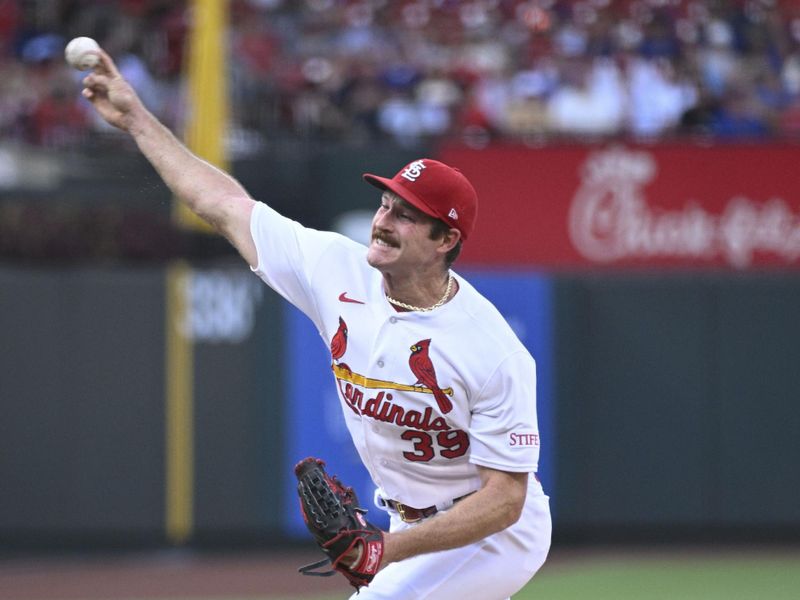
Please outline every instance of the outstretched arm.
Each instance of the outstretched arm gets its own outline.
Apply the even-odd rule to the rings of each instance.
[[[250,265],[257,266],[257,253],[250,231],[250,216],[255,202],[234,178],[195,155],[149,112],[128,82],[122,77],[113,61],[104,51],[99,50],[100,62],[84,80],[83,96],[89,100],[102,118],[112,125],[130,134],[143,154],[153,166],[176,197],[228,239]]]
[[[385,534],[385,546],[382,566],[417,555],[460,547],[477,541],[513,525],[520,517],[526,499],[528,473],[514,473],[479,467],[482,483],[481,489],[458,503],[448,511],[421,522],[418,526],[397,532]]]

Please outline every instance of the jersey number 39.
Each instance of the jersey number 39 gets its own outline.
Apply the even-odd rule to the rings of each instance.
[[[453,459],[462,456],[467,452],[469,445],[469,439],[465,431],[459,430],[442,431],[434,436],[426,432],[415,430],[405,430],[401,436],[403,440],[413,442],[413,452],[406,451],[402,454],[407,460],[415,462],[427,462],[433,459],[437,453],[444,458]]]

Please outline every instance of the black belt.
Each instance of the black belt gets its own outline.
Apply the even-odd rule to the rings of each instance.
[[[385,499],[384,501],[387,507],[397,512],[402,520],[407,523],[413,523],[436,514],[439,509],[434,505],[421,509],[412,507],[390,499]],[[470,495],[473,491],[453,500],[454,504]]]

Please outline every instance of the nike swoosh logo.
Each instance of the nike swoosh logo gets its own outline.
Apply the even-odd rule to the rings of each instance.
[[[342,292],[344,293],[341,293],[339,297],[338,296],[339,301],[348,303],[365,304],[365,302],[364,302],[347,297],[347,292]]]

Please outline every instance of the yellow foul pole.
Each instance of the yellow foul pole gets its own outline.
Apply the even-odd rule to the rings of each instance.
[[[167,299],[166,304],[165,359],[166,377],[165,396],[166,402],[165,421],[165,527],[168,540],[175,544],[183,544],[191,538],[194,527],[194,404],[193,400],[194,356],[191,334],[187,327],[190,304],[191,270],[185,263],[176,263],[166,270]],[[189,90],[188,118],[184,138],[189,150],[216,166],[228,170],[224,141],[228,118],[226,70],[226,40],[228,9],[228,0],[190,0],[192,26],[190,32],[188,61],[186,67]],[[210,233],[210,226],[176,200],[173,204],[173,218],[181,227]]]

